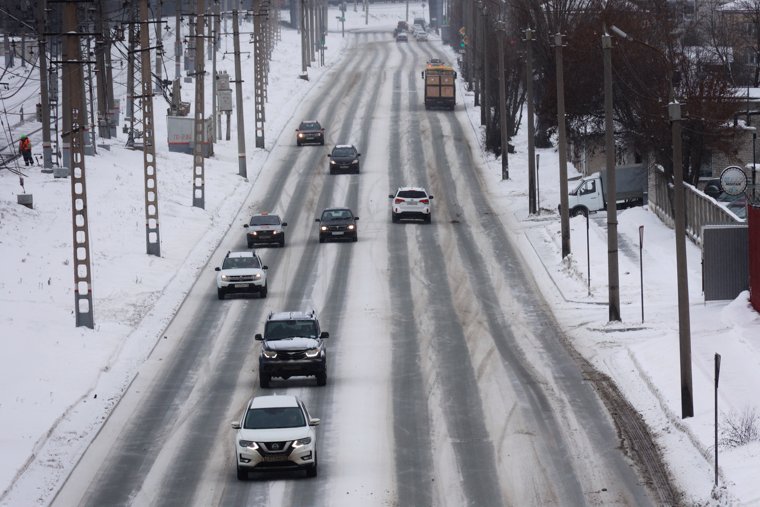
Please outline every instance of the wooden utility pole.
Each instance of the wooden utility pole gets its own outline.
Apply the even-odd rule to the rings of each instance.
[[[563,259],[571,253],[570,242],[568,199],[567,160],[566,128],[564,82],[563,59],[563,36],[558,32],[554,37],[556,67],[557,91],[557,112],[558,132],[559,170],[560,192],[560,207],[562,254]]]
[[[498,25],[497,36],[498,57],[499,87],[499,109],[500,123],[502,180],[509,180],[509,174],[508,155],[509,145],[509,123],[507,115],[506,102],[506,88],[507,80],[505,74],[505,33],[506,33],[504,21],[500,20]]]
[[[140,20],[140,41],[142,90],[141,95],[143,133],[144,185],[146,233],[146,251],[148,255],[160,256],[160,242],[158,217],[157,178],[155,150],[155,140],[153,106],[153,94],[151,72],[148,0],[140,0],[139,10]]]
[[[268,11],[261,7],[263,0],[254,0],[253,24],[254,28],[253,38],[254,42],[254,97],[255,119],[255,144],[257,148],[265,148],[265,132],[264,128],[265,118],[265,113],[266,59],[267,51],[265,45],[265,37],[264,32],[266,24],[266,17]]]
[[[528,139],[528,168],[529,176],[528,180],[529,206],[529,215],[537,214],[536,189],[535,143],[535,134],[533,94],[533,77],[532,46],[535,34],[533,30],[529,28],[525,30],[526,54],[526,95],[527,109]]]
[[[65,161],[71,171],[72,225],[73,229],[74,287],[76,326],[94,327],[88,220],[88,210],[86,188],[83,126],[86,121],[82,102],[84,82],[80,46],[80,36],[78,32],[77,2],[69,1],[63,5],[63,57],[62,96],[64,101],[63,108],[63,144],[68,146],[69,160]]]

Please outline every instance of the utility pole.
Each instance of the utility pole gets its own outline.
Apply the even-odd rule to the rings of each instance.
[[[684,193],[683,174],[681,121],[681,106],[674,97],[668,108],[672,131],[674,189],[673,193],[674,201],[674,223],[676,247],[678,298],[679,334],[682,418],[688,418],[694,416],[693,399],[691,357],[690,320],[687,270]]]
[[[298,4],[300,10],[299,14],[301,35],[301,50],[302,70],[301,77],[308,80],[307,67],[307,51],[308,41],[306,5],[307,0],[299,0]]]
[[[208,26],[207,39],[208,37],[208,59],[212,61],[212,87],[211,91],[212,95],[211,117],[212,129],[212,139],[214,143],[217,138],[217,133],[221,137],[221,123],[217,126],[217,119],[220,115],[218,114],[217,107],[218,80],[216,63],[216,42],[215,44],[216,32],[211,28],[215,28],[215,8],[210,10],[210,18],[207,22]],[[218,0],[213,0],[214,4],[218,5]]]
[[[182,5],[182,0],[176,0],[175,25],[175,80],[179,80],[181,76],[181,66],[182,50],[181,29]]]
[[[162,12],[163,0],[158,0],[156,7],[157,10],[156,15],[156,47],[155,51],[156,55],[155,63],[156,85],[156,89],[161,89],[163,85],[162,78],[163,56],[163,33]]]
[[[204,0],[197,0],[196,12],[198,13],[194,30],[192,36],[195,40],[195,105],[193,163],[193,207],[205,208],[205,163],[203,151],[203,144],[206,138],[204,112],[205,91],[204,89],[205,73],[203,48],[204,44],[203,24],[205,7]]]
[[[245,138],[244,115],[244,111],[242,85],[241,56],[239,36],[238,9],[234,9],[232,14],[233,34],[233,41],[235,64],[235,81],[237,125],[238,158],[239,164],[239,175],[247,179],[247,170]]]
[[[221,11],[220,0],[214,0],[214,19],[213,26],[214,26],[212,43],[213,45],[213,72],[215,77],[214,82],[214,91],[215,103],[218,99],[218,95],[219,89],[218,82],[216,78],[217,72],[217,58],[219,47],[219,41],[221,25]],[[214,139],[222,139],[221,113],[218,110],[218,103],[213,106],[215,117],[216,115],[215,131],[217,135]],[[229,113],[227,113],[227,118],[229,121]],[[228,128],[228,136],[229,134],[229,126]]]
[[[71,183],[74,273],[74,286],[76,326],[94,328],[92,297],[92,285],[89,243],[88,210],[86,188],[83,125],[86,120],[82,102],[84,81],[80,45],[80,36],[78,32],[77,2],[70,1],[63,4],[63,58],[62,95],[65,102],[63,106],[63,145],[68,144],[70,157],[66,162],[71,171]]]
[[[135,84],[135,57],[136,33],[136,22],[135,9],[137,5],[131,2],[128,8],[128,46],[127,69],[127,100],[126,111],[127,117],[126,119],[129,123],[126,147],[133,148],[135,141],[134,136],[135,116],[134,112]]]
[[[148,0],[140,0],[139,10],[140,18],[140,38],[142,94],[141,98],[143,127],[144,190],[145,200],[146,242],[146,251],[148,255],[160,256],[160,241],[158,215],[158,197],[157,176],[155,150],[155,140],[153,106],[153,94],[151,72]],[[159,19],[157,25],[161,24]]]
[[[612,66],[611,57],[612,42],[611,37],[606,32],[602,37],[602,43],[604,62],[604,98],[605,120],[605,141],[607,184],[607,221],[608,243],[608,281],[609,303],[609,322],[621,320],[620,310],[619,287],[617,218],[616,197],[615,148],[614,142]]]
[[[557,107],[559,166],[560,196],[561,239],[562,247],[562,257],[563,259],[571,253],[570,242],[568,199],[567,160],[566,129],[564,81],[563,58],[563,38],[562,34],[558,33],[554,36],[557,82]]]
[[[96,31],[98,35],[96,39],[95,47],[97,86],[98,120],[98,129],[100,138],[111,139],[111,132],[108,119],[110,112],[108,106],[108,88],[107,84],[108,74],[106,68],[106,52],[109,48],[103,20],[103,7],[102,2],[97,2],[96,7]]]
[[[265,112],[266,54],[264,30],[266,21],[265,17],[269,11],[262,8],[262,0],[254,0],[253,24],[254,28],[253,38],[254,48],[254,83],[255,135],[255,146],[258,148],[265,148],[265,132],[264,128],[265,118]]]
[[[499,83],[499,104],[501,147],[501,156],[502,180],[509,180],[509,174],[508,155],[509,145],[509,129],[506,105],[506,84],[507,82],[505,74],[505,35],[506,31],[503,16],[498,22],[497,37]]]
[[[486,41],[491,38],[487,32],[488,23],[487,14],[488,14],[486,4],[480,2],[481,11],[479,12],[480,24],[480,32],[481,64],[482,91],[481,112],[481,122],[486,128],[486,132],[489,132],[491,128],[490,115],[491,104],[490,103],[489,86],[491,66],[488,60],[488,46]]]
[[[533,74],[532,51],[532,45],[534,38],[534,31],[528,27],[524,32],[526,45],[526,95],[528,123],[528,155],[529,187],[528,191],[529,195],[529,214],[537,214],[536,191],[535,142],[534,108],[533,97]]]
[[[46,37],[46,0],[39,0],[37,4],[37,30],[38,34],[40,82],[42,131],[43,140],[42,144],[43,150],[43,172],[52,172],[52,154],[50,120],[50,106],[48,85]]]

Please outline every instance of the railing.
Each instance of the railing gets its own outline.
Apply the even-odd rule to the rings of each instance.
[[[706,225],[729,224],[744,224],[745,222],[690,184],[684,183],[685,190],[684,197],[686,212],[686,234],[697,246],[702,244],[702,227]],[[673,226],[673,207],[672,202],[673,186],[666,176],[662,167],[658,166],[650,166],[649,173],[649,206],[666,225]]]

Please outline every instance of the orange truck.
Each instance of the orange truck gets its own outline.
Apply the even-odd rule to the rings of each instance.
[[[444,108],[454,110],[456,105],[456,95],[455,82],[457,74],[453,67],[437,59],[433,59],[427,62],[425,70],[422,73],[422,77],[425,83],[425,109],[438,108]]]

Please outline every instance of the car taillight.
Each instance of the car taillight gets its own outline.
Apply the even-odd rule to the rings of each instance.
[[[394,203],[395,204],[400,204],[404,202],[405,202],[405,200],[401,198],[395,198]]]
[[[422,199],[421,198],[420,203],[425,204],[429,204],[429,200],[427,199]]]

